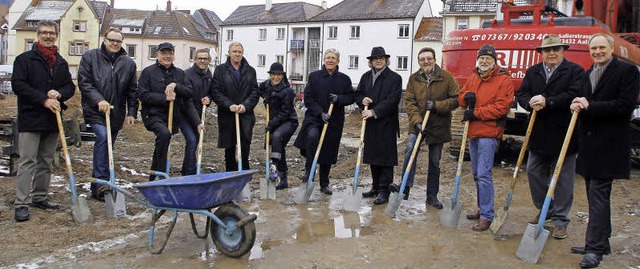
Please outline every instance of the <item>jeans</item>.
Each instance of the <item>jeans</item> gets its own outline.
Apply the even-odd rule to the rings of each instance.
[[[182,121],[179,126],[180,130],[183,135],[185,139],[185,149],[183,162],[181,171],[182,175],[192,175],[196,174],[196,154],[198,139],[199,134],[197,133],[197,129],[195,129],[186,121]]]
[[[105,125],[97,124],[92,124],[91,126],[93,130],[96,137],[95,139],[93,151],[93,172],[92,177],[104,180],[109,180],[110,178],[108,152],[107,133],[107,129]],[[91,183],[91,187],[90,188],[93,195],[97,195],[97,192],[99,185],[95,183]],[[115,141],[119,131],[114,131],[112,127],[111,133],[112,143],[112,148]]]
[[[440,163],[443,146],[443,143],[435,143],[433,144],[428,144],[428,164],[427,189],[426,193],[428,197],[436,198],[439,191]],[[410,132],[405,152],[402,170],[403,175],[406,170],[414,145],[417,139],[417,134],[411,133]],[[417,160],[419,153],[419,147],[414,160],[414,163],[411,168],[407,180],[407,187],[412,187],[414,182],[415,172],[417,164],[415,160]]]
[[[563,227],[567,226],[570,222],[569,215],[572,207],[576,161],[577,153],[566,155],[563,163],[562,170],[557,181],[555,192],[546,217],[548,216],[556,226]],[[558,155],[547,155],[537,154],[529,151],[529,155],[527,165],[528,180],[533,202],[538,211],[542,208],[550,182],[552,176],[558,159]]]
[[[310,171],[313,164],[313,160],[319,143],[321,129],[317,127],[309,127],[306,139],[307,141],[305,153],[306,155],[305,167],[305,171],[310,173],[314,173],[316,171]],[[318,163],[316,167],[319,171],[319,178],[321,187],[327,187],[329,184],[329,176],[331,169],[331,164],[320,164]]]
[[[286,161],[286,153],[285,148],[287,144],[291,138],[296,129],[297,125],[295,125],[291,122],[284,122],[275,129],[271,134],[271,145],[272,145],[270,158],[276,160],[277,170],[280,172],[287,172],[288,169]]]
[[[480,211],[480,217],[487,220],[491,221],[495,218],[494,205],[494,189],[492,175],[492,168],[494,160],[494,156],[498,145],[499,140],[495,138],[475,138],[473,139],[469,139],[469,149],[472,167],[472,172],[477,190],[477,201]]]

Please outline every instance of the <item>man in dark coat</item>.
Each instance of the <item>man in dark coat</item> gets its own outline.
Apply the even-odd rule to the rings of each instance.
[[[582,92],[573,101],[570,107],[574,112],[580,112],[580,124],[579,128],[580,140],[577,164],[577,173],[584,176],[589,207],[589,219],[585,236],[585,247],[572,247],[571,252],[585,254],[579,265],[583,268],[590,268],[597,267],[602,259],[602,255],[611,254],[611,248],[609,240],[612,231],[610,198],[613,179],[630,178],[630,159],[631,141],[629,125],[632,113],[635,109],[640,87],[640,73],[635,65],[619,60],[614,54],[614,39],[609,35],[600,33],[592,35],[589,41],[590,55],[594,61],[594,65],[587,71],[583,81]]]
[[[47,197],[51,175],[51,168],[58,137],[58,128],[55,113],[59,113],[64,106],[64,102],[73,96],[75,89],[69,70],[67,61],[58,53],[58,49],[55,45],[59,31],[58,23],[48,20],[38,22],[37,38],[38,42],[34,44],[32,49],[23,53],[16,57],[11,81],[13,86],[13,90],[17,97],[18,108],[19,150],[20,157],[16,183],[15,214],[14,219],[18,222],[29,220],[30,216],[28,205],[42,209],[59,209],[58,205],[48,201]]]
[[[440,171],[440,162],[444,143],[451,141],[451,112],[458,107],[457,99],[459,92],[459,85],[450,72],[441,69],[436,63],[436,51],[429,47],[425,47],[419,51],[418,56],[419,70],[410,76],[405,95],[405,105],[408,117],[409,129],[409,135],[405,150],[402,174],[405,172],[419,132],[423,132],[423,139],[428,146],[428,168],[426,198],[426,203],[431,205],[438,209],[442,209],[443,205],[438,199]],[[416,168],[418,164],[416,160],[409,172],[404,192],[404,200],[408,199],[410,188],[413,186]],[[429,109],[431,112],[426,126],[421,126],[425,115]],[[397,185],[393,184],[392,189],[399,189]]]
[[[372,179],[372,190],[377,190],[378,194],[373,204],[383,204],[388,202],[389,194],[389,184],[393,182],[393,168],[397,163],[397,139],[399,132],[398,106],[402,93],[402,77],[388,68],[390,55],[386,54],[384,47],[374,47],[368,58],[370,70],[363,74],[358,85],[356,93],[356,104],[361,108],[363,118],[367,120],[364,139],[363,163],[370,164]],[[365,111],[364,106],[369,106]],[[365,197],[372,197],[364,194]]]
[[[542,208],[553,172],[556,165],[569,124],[572,111],[565,109],[581,91],[581,83],[584,71],[582,67],[564,58],[563,53],[570,46],[562,43],[560,38],[556,35],[547,35],[543,38],[542,45],[535,49],[542,55],[543,62],[537,64],[528,69],[521,85],[516,94],[518,103],[528,111],[537,111],[535,122],[529,139],[527,169],[528,181],[534,206],[539,210]],[[552,236],[557,239],[563,239],[567,237],[567,226],[570,222],[569,215],[573,200],[573,193],[575,177],[575,165],[577,154],[577,135],[573,135],[563,163],[562,169],[557,182],[553,201],[545,218],[553,221],[555,227]],[[540,216],[537,216],[528,223],[536,224]]]
[[[203,106],[209,106],[210,102],[210,86],[212,78],[212,74],[209,69],[209,65],[211,60],[208,49],[197,49],[195,57],[195,64],[191,67],[185,70],[185,82],[192,91],[192,100],[200,120]],[[196,159],[197,141],[199,141],[199,133],[194,130],[192,131],[183,132],[185,139],[188,143],[185,144],[185,154],[182,167],[182,175],[192,175],[196,173]],[[189,128],[189,125],[180,128]],[[185,122],[182,124],[189,124]]]
[[[333,194],[329,185],[329,176],[331,165],[336,163],[344,122],[344,107],[354,102],[354,93],[351,80],[346,74],[339,72],[338,68],[339,60],[339,52],[332,48],[324,51],[324,64],[322,68],[309,74],[309,78],[304,91],[304,102],[307,109],[302,125],[294,145],[300,149],[301,155],[306,157],[305,168],[305,179],[314,171],[310,171],[324,123],[329,123],[317,163],[319,163],[321,192],[329,195]],[[335,104],[332,113],[328,115],[329,103]]]
[[[78,84],[82,98],[83,115],[85,122],[91,125],[96,137],[93,150],[93,177],[107,181],[110,177],[107,144],[107,134],[105,117],[104,113],[110,112],[111,137],[113,143],[125,121],[128,126],[132,126],[137,115],[138,104],[137,95],[136,64],[122,47],[123,37],[120,29],[111,27],[105,33],[103,43],[100,48],[94,49],[83,54],[78,71]],[[104,194],[98,192],[98,184],[91,183],[91,194],[94,199],[102,199]]]
[[[158,45],[156,54],[157,62],[143,69],[139,81],[139,98],[142,103],[142,116],[146,129],[153,132],[156,136],[154,152],[152,161],[151,170],[162,172],[169,172],[167,165],[167,154],[172,134],[176,134],[179,126],[183,133],[198,131],[205,127],[201,123],[197,112],[191,99],[191,90],[185,82],[185,76],[183,71],[172,64],[175,59],[173,44],[164,42]],[[168,126],[170,101],[174,102],[174,111],[171,133]],[[156,175],[150,175],[150,180],[154,180]]]
[[[250,169],[249,162],[249,154],[253,128],[255,124],[255,118],[254,109],[257,104],[259,97],[259,92],[255,69],[251,67],[243,56],[243,47],[241,43],[237,42],[232,42],[229,46],[229,55],[226,62],[216,67],[211,86],[211,93],[213,100],[218,105],[218,148],[225,148],[225,163],[226,171],[238,171],[238,163],[236,159],[236,132],[235,113],[239,113],[239,117],[242,166],[243,170]]]

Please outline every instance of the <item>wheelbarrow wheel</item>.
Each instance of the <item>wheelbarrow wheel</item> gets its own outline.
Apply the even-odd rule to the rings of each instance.
[[[235,258],[239,258],[249,252],[253,246],[255,241],[256,233],[255,225],[253,221],[247,223],[231,232],[214,221],[211,221],[210,230],[212,240],[218,250],[227,256]],[[247,212],[235,204],[226,204],[219,207],[214,213],[226,226],[235,226],[240,220],[250,216]]]

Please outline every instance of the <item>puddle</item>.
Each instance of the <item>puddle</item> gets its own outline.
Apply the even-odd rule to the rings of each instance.
[[[321,238],[355,238],[373,234],[373,228],[364,226],[359,213],[353,212],[344,212],[336,215],[333,219],[323,222],[318,222],[302,224],[296,231],[293,237],[298,243],[309,243],[314,242]]]

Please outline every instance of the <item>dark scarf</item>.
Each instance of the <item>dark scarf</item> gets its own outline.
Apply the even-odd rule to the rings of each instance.
[[[55,45],[49,48],[45,47],[38,42],[36,44],[38,52],[42,53],[46,60],[50,68],[54,68],[53,67],[56,61],[56,54],[58,51],[58,47],[56,46]]]

